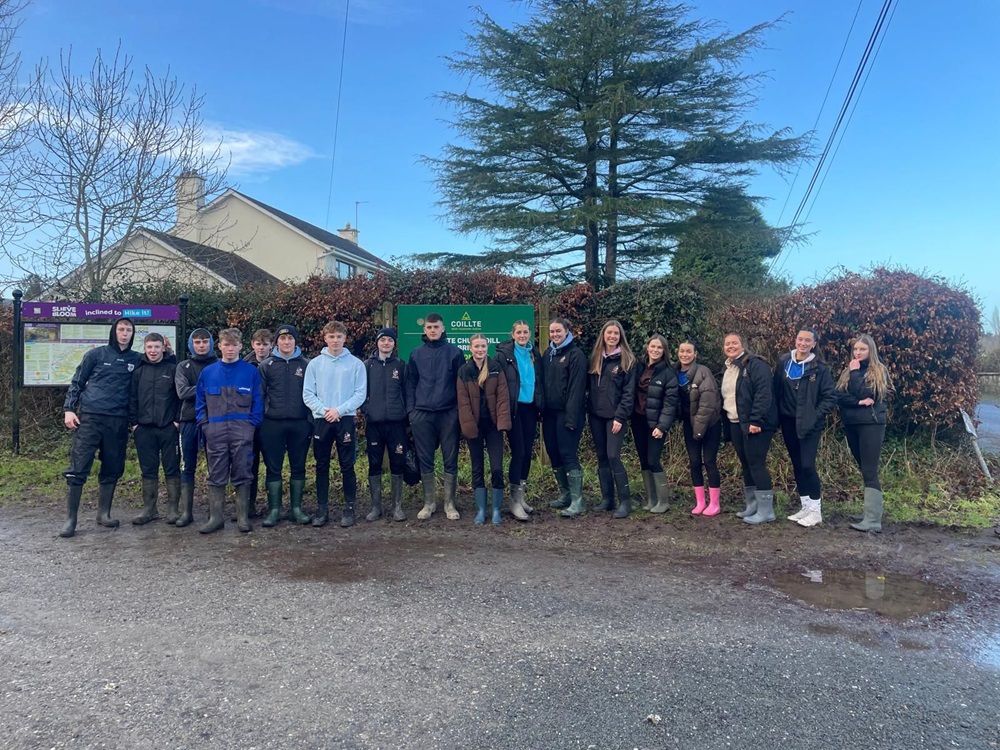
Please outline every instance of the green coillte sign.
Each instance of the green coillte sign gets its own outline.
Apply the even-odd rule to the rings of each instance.
[[[534,333],[535,321],[534,305],[399,305],[397,309],[399,357],[407,361],[410,353],[423,343],[422,339],[425,316],[434,311],[442,316],[447,339],[468,354],[470,337],[474,334],[480,333],[486,336],[489,342],[489,355],[494,357],[496,345],[509,339],[514,323],[519,320],[526,320]]]

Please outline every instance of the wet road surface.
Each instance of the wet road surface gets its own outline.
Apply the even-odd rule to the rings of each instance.
[[[664,540],[620,550],[581,547],[570,536],[535,538],[511,523],[498,530],[434,521],[311,530],[285,525],[240,536],[232,527],[208,537],[159,523],[108,531],[82,519],[77,538],[56,539],[61,521],[50,511],[0,509],[0,748],[685,748],[987,748],[1000,746],[1000,643],[997,639],[997,553],[988,551],[972,575],[989,583],[975,591],[874,571],[804,567],[771,575],[742,571],[738,553],[725,569],[680,563]]]

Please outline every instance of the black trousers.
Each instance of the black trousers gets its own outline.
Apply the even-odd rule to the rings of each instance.
[[[142,479],[158,479],[160,466],[162,462],[164,478],[180,477],[180,457],[179,430],[172,424],[162,427],[147,425],[138,425],[133,433]]]
[[[627,431],[627,424],[622,424],[617,434],[612,432],[614,420],[600,417],[591,414],[587,417],[595,446],[599,468],[610,469],[616,474],[626,471],[620,455]]]
[[[69,467],[63,472],[69,486],[84,486],[92,468],[95,458],[99,456],[101,464],[98,476],[99,484],[115,484],[124,472],[126,450],[128,438],[128,417],[90,414],[79,414],[80,423],[74,433],[69,460]]]
[[[204,444],[203,431],[195,421],[182,421],[180,425],[180,434],[179,439],[181,462],[181,484],[193,484],[198,456]]]
[[[366,422],[366,450],[368,462],[368,476],[377,477],[383,473],[383,459],[388,450],[390,474],[399,475],[403,474],[405,466],[405,453],[407,445],[406,421],[398,421]]]
[[[445,474],[458,474],[458,450],[460,434],[457,409],[433,412],[414,409],[410,416],[410,426],[419,460],[422,474],[435,473],[435,452],[440,445]]]
[[[663,472],[661,457],[666,437],[654,438],[645,416],[633,413],[631,419],[631,425],[633,437],[642,470],[657,473]]]
[[[550,459],[553,469],[563,468],[567,471],[582,471],[578,453],[584,424],[582,407],[575,421],[576,429],[568,430],[565,425],[566,412],[558,411],[546,411],[543,416],[542,430],[545,447]]]
[[[744,435],[742,427],[739,423],[729,423],[729,429],[730,437],[742,467],[744,486],[752,486],[761,491],[771,491],[773,487],[771,476],[767,466],[767,454],[774,435],[774,431],[764,431],[757,433]]]
[[[878,424],[866,425],[850,425],[845,424],[844,429],[849,447],[862,474],[865,487],[869,487],[881,491],[881,485],[879,475],[879,464],[885,433],[886,426]]]
[[[515,415],[512,421],[512,428],[508,435],[511,456],[508,471],[508,478],[511,485],[515,485],[527,480],[530,472],[539,417],[538,412],[533,403],[518,403]]]
[[[709,488],[717,488],[721,487],[721,477],[717,463],[717,458],[721,442],[722,428],[722,423],[721,419],[708,429],[701,440],[695,440],[690,420],[682,420],[683,434],[688,455],[693,487],[704,486],[703,475],[707,474]]]
[[[341,417],[337,422],[328,422],[318,418],[314,424],[313,437],[313,451],[316,467],[316,488],[318,505],[328,505],[330,478],[330,466],[333,447],[336,446],[338,460],[342,476],[343,490],[346,504],[353,505],[356,499],[357,482],[355,469],[356,455],[356,432],[355,417]]]
[[[467,439],[470,455],[472,470],[472,485],[474,489],[486,487],[485,480],[485,464],[484,451],[488,454],[490,466],[491,486],[495,489],[504,489],[503,468],[503,452],[504,444],[503,435],[487,416],[480,419],[478,426],[479,436],[471,439]]]
[[[821,499],[821,486],[816,464],[816,460],[821,434],[818,430],[803,439],[798,437],[794,418],[781,417],[780,422],[782,436],[792,462],[798,491],[800,496],[807,496],[813,499]]]
[[[313,429],[311,424],[307,418],[297,419],[273,419],[265,418],[257,431],[266,470],[266,482],[281,482],[285,454],[287,453],[291,480],[306,480],[306,460]]]

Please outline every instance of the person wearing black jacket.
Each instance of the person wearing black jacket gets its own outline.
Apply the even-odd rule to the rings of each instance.
[[[129,404],[129,422],[131,426],[142,477],[143,513],[131,520],[134,525],[143,525],[158,518],[157,501],[159,486],[159,470],[162,462],[168,500],[168,522],[175,522],[179,517],[180,474],[179,425],[180,400],[177,395],[174,383],[177,357],[165,350],[164,336],[153,331],[144,338],[144,353],[131,378]]]
[[[644,509],[657,514],[666,512],[669,508],[669,490],[661,459],[665,438],[676,418],[678,394],[677,374],[666,359],[667,341],[661,334],[654,334],[647,343],[644,356],[634,367],[634,385],[635,393],[631,418],[631,427],[642,472],[647,499]]]
[[[392,327],[385,327],[378,331],[376,338],[376,354],[364,361],[367,377],[367,397],[361,409],[366,419],[366,449],[368,460],[368,479],[372,508],[365,520],[374,521],[382,517],[382,479],[384,454],[388,451],[391,480],[390,485],[394,521],[406,521],[406,515],[402,508],[403,478],[407,443],[405,390],[406,364],[393,354],[398,336]]]
[[[98,525],[116,529],[120,523],[109,515],[116,485],[124,471],[125,455],[128,438],[128,404],[131,375],[142,356],[133,350],[134,324],[127,318],[119,318],[110,325],[108,344],[88,351],[83,357],[73,376],[63,405],[65,426],[74,432],[68,467],[64,472],[68,487],[67,502],[67,520],[59,536],[66,538],[74,536],[83,487],[92,468],[95,457],[100,455]]]
[[[871,336],[862,333],[852,344],[852,358],[850,364],[840,375],[836,388],[841,417],[849,447],[862,474],[864,485],[864,513],[860,521],[850,524],[855,530],[881,532],[884,501],[879,475],[879,463],[887,422],[886,400],[893,388],[887,368],[880,361],[875,343]]]
[[[819,335],[811,328],[801,328],[796,335],[795,348],[780,357],[774,371],[774,395],[778,404],[779,420],[783,438],[792,462],[798,491],[802,505],[801,510],[788,518],[805,527],[809,527],[822,523],[820,479],[816,467],[816,457],[826,418],[835,408],[837,402],[832,375],[816,348]]]
[[[631,513],[631,501],[627,473],[621,458],[621,452],[633,409],[636,373],[636,359],[629,346],[622,325],[616,320],[610,320],[603,325],[590,357],[588,369],[588,420],[598,459],[598,471],[602,502],[594,510],[601,511],[614,511],[614,518],[625,518]],[[618,504],[616,510],[615,495],[617,488]]]
[[[181,513],[174,523],[177,528],[188,526],[193,520],[193,497],[195,472],[199,453],[204,445],[202,430],[197,423],[195,412],[195,403],[197,382],[203,369],[219,360],[214,351],[214,339],[206,328],[197,328],[188,336],[187,347],[190,357],[176,367],[174,383],[178,397],[181,401],[180,420],[181,481],[180,488],[180,503]]]
[[[730,333],[724,337],[723,352],[727,356],[721,390],[724,415],[724,426],[741,463],[745,489],[746,509],[736,514],[749,524],[759,524],[776,520],[773,507],[773,485],[767,465],[767,454],[778,424],[777,407],[773,396],[772,371],[764,360],[746,351],[744,340],[740,334]]]
[[[275,332],[276,348],[258,365],[264,404],[264,419],[254,435],[259,441],[266,469],[265,481],[269,513],[262,522],[263,527],[274,527],[280,520],[283,494],[282,469],[287,452],[290,472],[290,516],[297,524],[312,520],[301,510],[306,477],[306,462],[312,431],[311,413],[303,400],[303,387],[306,368],[309,362],[298,345],[298,332],[295,326],[283,323]]]
[[[543,356],[544,406],[542,431],[545,447],[550,459],[560,492],[559,498],[549,503],[550,508],[559,509],[564,517],[578,516],[585,511],[582,490],[582,469],[578,454],[583,427],[588,363],[586,356],[575,342],[569,323],[565,318],[557,317],[549,323],[550,346]]]
[[[712,372],[708,367],[697,362],[697,349],[693,340],[687,339],[678,346],[678,360],[675,366],[678,379],[679,393],[677,413],[682,425],[696,503],[690,514],[712,517],[721,513],[721,476],[716,462],[722,436],[721,403],[719,387]],[[704,479],[707,474],[708,484],[708,503],[706,504]]]
[[[458,520],[460,516],[455,504],[457,485],[459,434],[456,383],[458,371],[465,362],[464,352],[446,339],[443,320],[440,314],[432,312],[426,316],[423,328],[423,345],[411,351],[406,370],[406,390],[405,401],[412,434],[420,463],[424,505],[417,515],[418,520],[428,520],[436,509],[435,482],[435,452],[440,445],[444,468],[444,507],[448,520]]]
[[[542,358],[531,342],[532,332],[530,324],[525,319],[514,322],[510,340],[497,344],[495,359],[503,369],[507,382],[511,403],[512,428],[508,434],[511,455],[508,472],[510,488],[510,509],[513,516],[519,520],[526,521],[534,510],[525,500],[526,482],[529,476],[539,418],[544,405],[544,390],[542,370]]]

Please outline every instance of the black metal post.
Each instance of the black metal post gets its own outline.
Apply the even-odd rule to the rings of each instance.
[[[13,312],[13,329],[12,386],[12,448],[15,455],[19,455],[20,445],[20,394],[23,383],[23,329],[21,320],[23,291],[19,289],[15,289],[12,294],[14,307]]]
[[[179,340],[176,344],[175,350],[178,363],[190,356],[187,350],[187,311],[189,299],[188,295],[180,295],[178,298],[179,312]]]

